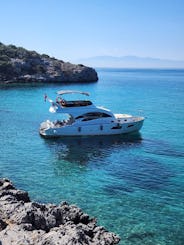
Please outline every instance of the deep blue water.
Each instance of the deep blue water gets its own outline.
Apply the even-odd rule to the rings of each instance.
[[[37,201],[58,203],[64,200],[78,205],[87,213],[98,218],[98,223],[115,232],[121,236],[121,244],[131,245],[135,244],[148,245],[184,245],[184,234],[183,230],[184,224],[184,70],[156,70],[116,69],[98,69],[99,79],[98,83],[61,85],[53,84],[41,86],[17,86],[0,87],[0,177],[8,177],[15,183],[17,187],[29,191],[31,198]],[[49,104],[43,101],[43,94],[47,93],[49,97],[54,98],[56,90],[71,89],[82,90],[90,92],[92,101],[97,105],[102,105],[117,113],[127,113],[147,117],[140,133],[132,136],[125,136],[78,138],[68,138],[56,140],[44,139],[39,136],[38,129],[41,122],[54,116],[48,112]]]

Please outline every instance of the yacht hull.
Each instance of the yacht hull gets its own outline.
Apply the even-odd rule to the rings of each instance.
[[[139,131],[142,127],[144,120],[145,119],[141,117],[128,122],[119,122],[95,124],[81,125],[77,124],[67,125],[59,127],[55,127],[50,125],[52,123],[48,122],[45,122],[41,124],[40,131],[40,135],[44,137],[52,137],[73,136],[84,136],[105,135],[112,135],[125,134],[134,132]]]

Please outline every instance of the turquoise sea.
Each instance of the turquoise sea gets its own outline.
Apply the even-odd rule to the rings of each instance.
[[[184,245],[184,234],[183,230],[184,224],[184,70],[134,69],[97,69],[99,77],[98,83],[80,84],[52,84],[46,85],[0,86],[0,177],[9,177],[17,187],[29,191],[31,198],[36,201],[59,203],[64,200],[78,205],[86,212],[92,216],[97,217],[99,224],[120,235],[122,245]],[[145,116],[146,120],[140,133],[129,136],[97,137],[55,139],[42,139],[37,131],[41,122],[54,116],[48,112],[49,104],[44,102],[43,96],[46,92],[50,98],[55,98],[55,92],[62,89],[71,89],[87,91],[91,94],[91,99],[95,104],[104,106],[117,113],[124,113]]]

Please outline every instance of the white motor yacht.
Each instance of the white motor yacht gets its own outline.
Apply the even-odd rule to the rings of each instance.
[[[57,92],[56,102],[51,100],[52,99],[47,99],[51,104],[49,111],[52,113],[65,114],[69,116],[67,120],[60,120],[52,121],[48,120],[40,124],[40,134],[45,137],[77,136],[103,135],[110,135],[125,134],[141,130],[144,121],[144,117],[139,117],[126,114],[114,114],[109,110],[103,107],[96,106],[89,100],[64,100],[62,95],[69,94],[81,94],[85,96],[89,96],[89,93],[79,91],[63,90]]]

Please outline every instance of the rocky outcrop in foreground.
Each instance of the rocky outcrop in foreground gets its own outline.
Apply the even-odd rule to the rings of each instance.
[[[81,64],[77,65],[50,57],[48,55],[44,54],[41,55],[34,51],[29,51],[21,47],[17,47],[13,45],[5,45],[0,42],[0,84],[13,83],[26,83],[33,82],[40,83],[60,82],[58,83],[67,82],[93,82],[98,80],[97,72],[93,68],[87,67]]]
[[[47,204],[40,204],[35,202],[31,202],[27,192],[16,189],[8,179],[0,179],[0,245],[21,245],[19,244],[27,245],[54,245],[58,244],[67,245],[79,244],[100,245],[105,245],[116,244],[119,242],[120,238],[113,233],[107,231],[102,227],[96,225],[96,220],[91,218],[75,205],[70,205],[64,202],[59,205]]]

